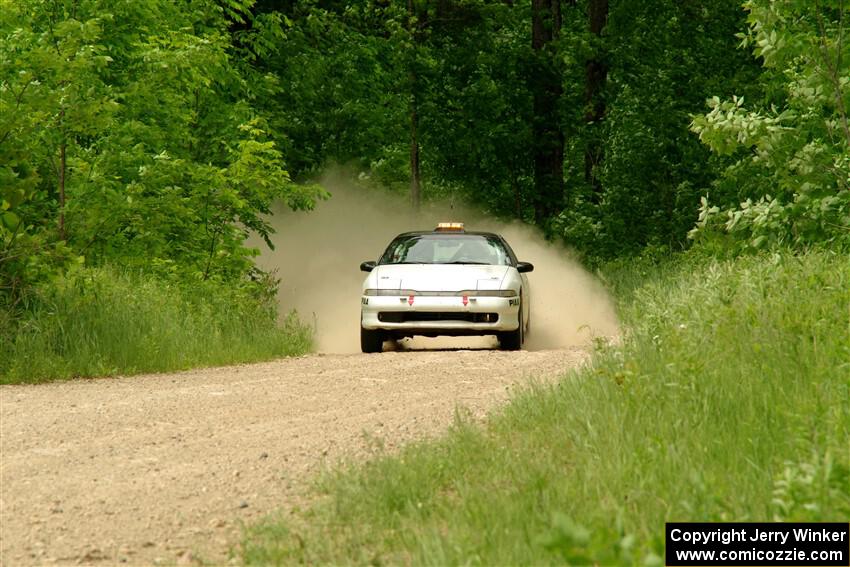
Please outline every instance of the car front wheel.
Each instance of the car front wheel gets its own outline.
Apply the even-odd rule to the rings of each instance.
[[[378,353],[382,352],[384,338],[383,333],[379,330],[369,330],[361,327],[361,333],[360,337],[361,341],[361,351],[364,353]]]
[[[502,350],[520,350],[524,341],[523,316],[523,308],[521,304],[518,313],[519,324],[517,329],[514,331],[503,332],[498,334],[499,343]]]

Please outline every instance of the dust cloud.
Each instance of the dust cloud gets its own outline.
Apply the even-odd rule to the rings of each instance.
[[[274,251],[252,240],[262,251],[257,263],[264,269],[275,270],[281,280],[278,295],[281,314],[295,308],[303,320],[316,326],[316,350],[329,353],[359,353],[360,288],[366,274],[358,270],[360,262],[377,259],[391,239],[399,233],[414,230],[430,230],[440,221],[466,222],[467,229],[497,232],[504,236],[520,259],[534,264],[535,270],[528,275],[531,289],[531,328],[525,348],[531,350],[554,349],[580,345],[597,336],[616,336],[619,331],[614,307],[604,288],[561,248],[547,243],[531,228],[518,223],[506,224],[483,218],[480,213],[444,203],[424,206],[418,215],[412,212],[405,198],[382,191],[363,189],[339,171],[326,174],[319,182],[333,195],[330,199],[319,203],[313,212],[293,212],[281,207],[270,221],[277,232],[273,235]],[[494,337],[421,338],[403,340],[398,348],[406,349],[435,348],[491,348],[498,345]]]

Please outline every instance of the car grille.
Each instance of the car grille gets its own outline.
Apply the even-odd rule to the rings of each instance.
[[[475,323],[497,323],[499,319],[498,313],[460,312],[434,312],[416,311],[414,312],[378,312],[378,321],[392,323],[418,322],[439,321],[457,321]]]

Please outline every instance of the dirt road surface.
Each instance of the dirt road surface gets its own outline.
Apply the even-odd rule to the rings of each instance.
[[[444,430],[460,406],[479,416],[507,397],[511,389],[532,379],[549,379],[586,359],[583,350],[512,352],[482,350],[391,352],[378,355],[314,355],[266,363],[168,374],[0,387],[0,564],[7,566],[42,564],[179,564],[236,562],[230,551],[239,542],[241,525],[297,504],[311,475],[341,459],[364,457],[379,438],[390,450],[407,441]]]

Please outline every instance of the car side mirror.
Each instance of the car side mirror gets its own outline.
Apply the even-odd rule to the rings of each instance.
[[[366,272],[371,272],[376,266],[376,262],[374,261],[365,261],[360,264],[360,270]]]
[[[535,269],[532,263],[526,262],[517,262],[516,268],[519,273],[524,273],[531,272]]]

